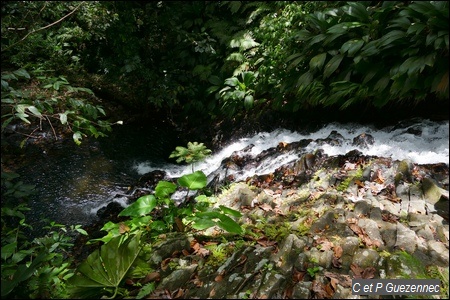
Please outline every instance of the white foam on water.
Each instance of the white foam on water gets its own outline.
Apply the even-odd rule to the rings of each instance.
[[[417,120],[406,126],[392,126],[379,129],[373,126],[356,124],[347,124],[331,123],[314,132],[305,134],[284,129],[278,129],[271,132],[262,132],[232,142],[221,150],[202,161],[194,165],[194,170],[202,170],[207,176],[220,167],[222,160],[232,155],[234,151],[242,150],[248,146],[253,145],[248,154],[255,156],[268,149],[276,146],[281,142],[291,143],[305,139],[314,140],[304,148],[305,152],[312,152],[322,148],[328,156],[343,155],[352,150],[358,150],[365,155],[387,157],[397,160],[409,159],[411,162],[419,164],[449,163],[449,121],[436,122],[428,120]],[[266,174],[272,172],[282,165],[298,159],[298,155],[288,153],[265,159],[257,167],[241,171],[236,174],[238,179],[243,179],[249,176]],[[174,164],[155,165],[147,161],[136,163],[133,167],[140,175],[157,169],[166,171],[169,177],[175,178],[192,172],[192,166],[182,166]],[[369,134],[374,137],[375,143],[367,147],[360,147],[352,145],[353,139],[363,133]],[[316,140],[327,138],[334,130],[345,138],[340,145],[319,144]],[[421,132],[419,135],[410,132]]]

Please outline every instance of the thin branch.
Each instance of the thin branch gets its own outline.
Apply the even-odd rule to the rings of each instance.
[[[46,29],[59,23],[71,15],[77,10],[78,10],[81,5],[85,3],[84,2],[83,0],[78,6],[69,13],[58,20],[50,24],[40,28],[36,30],[34,30],[26,34],[22,39],[11,45],[2,51],[6,51],[19,43],[23,41],[30,35],[39,31]]]
[[[47,119],[49,124],[50,124],[51,127],[55,137],[55,140],[58,140],[58,138],[54,128],[48,116],[46,116]]]

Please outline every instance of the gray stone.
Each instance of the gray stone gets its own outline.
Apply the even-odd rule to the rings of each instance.
[[[330,268],[330,267],[332,263],[333,255],[333,251],[331,250],[321,251],[316,248],[311,248],[311,250],[305,253],[308,255],[309,261],[313,261],[314,262],[318,265],[324,268]]]
[[[414,231],[399,222],[398,224],[397,222],[397,237],[395,245],[398,249],[401,249],[413,254],[416,249],[417,245],[417,237]]]
[[[281,298],[282,294],[281,288],[286,279],[283,275],[267,270],[262,278],[263,279],[259,287],[258,294],[256,295],[256,299],[268,299]]]
[[[293,263],[297,260],[298,255],[302,252],[306,244],[305,240],[299,238],[293,234],[289,234],[281,244],[277,253],[273,254],[271,260],[275,262],[277,266],[283,271],[283,274],[285,274],[289,271],[291,271]]]
[[[427,240],[432,240],[434,239],[434,235],[430,225],[428,224],[423,224],[417,229],[416,234],[419,237],[425,238],[423,239]]]
[[[400,251],[402,252],[395,253],[389,256],[385,261],[386,277],[394,279],[405,279],[426,278],[426,270],[424,265],[421,261],[410,254],[406,252]]]
[[[312,282],[308,281],[303,281],[295,284],[293,288],[292,298],[295,299],[311,299],[311,286]]]
[[[347,237],[342,240],[342,241],[340,245],[343,251],[341,259],[343,268],[349,268],[352,262],[354,254],[359,247],[359,242],[360,244],[359,238],[355,237]]]
[[[393,249],[397,241],[397,225],[392,223],[387,222],[383,222],[383,223],[380,227],[380,232],[382,239],[384,242],[386,247],[392,249]]]
[[[370,219],[359,219],[358,224],[358,226],[362,228],[366,233],[370,239],[374,240],[379,242],[381,250],[383,248],[384,244],[384,242],[380,234],[380,230],[379,230],[377,222]]]
[[[446,265],[450,264],[449,263],[449,249],[441,242],[432,240],[428,241],[428,242],[429,251],[430,255],[438,261]]]
[[[166,239],[161,241],[154,246],[150,260],[154,265],[158,265],[166,258],[176,251],[189,250],[190,246],[190,243],[186,235],[180,234],[174,234],[172,235],[168,235]]]
[[[376,265],[377,264],[380,257],[380,256],[376,250],[370,249],[358,249],[354,254],[353,258],[352,263],[362,268],[372,267]]]
[[[372,206],[372,208],[370,210],[370,219],[378,223],[383,222],[382,218],[382,214],[381,210],[379,206]]]
[[[424,177],[422,181],[422,187],[425,199],[430,203],[432,204],[436,204],[442,198],[446,199],[448,203],[449,195],[449,191],[446,190],[439,187],[434,180],[428,177]]]
[[[158,288],[163,289],[167,289],[171,291],[173,291],[181,287],[189,280],[191,276],[194,272],[197,266],[198,265],[194,265],[179,269],[178,269],[172,272],[167,276],[163,278],[161,282],[158,286]]]
[[[408,221],[409,226],[414,227],[420,227],[426,224],[429,224],[430,220],[430,217],[427,215],[415,213],[410,213],[408,216],[409,220]]]
[[[361,216],[368,215],[370,211],[371,206],[369,202],[365,200],[362,200],[355,203],[355,205],[354,212],[359,216]]]

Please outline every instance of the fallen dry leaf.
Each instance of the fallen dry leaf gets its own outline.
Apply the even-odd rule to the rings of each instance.
[[[343,250],[341,246],[337,245],[333,247],[334,256],[337,258],[341,258],[342,254],[343,254]]]
[[[295,282],[299,282],[303,281],[304,278],[307,272],[305,271],[297,271],[294,267],[293,274],[293,281]]]
[[[372,240],[367,234],[364,229],[359,226],[352,220],[352,221],[348,223],[348,225],[352,231],[356,233],[361,239],[364,244],[368,247],[374,246],[376,247],[380,247],[381,243],[377,240]]]
[[[215,293],[215,288],[212,288],[209,294],[209,297],[212,298],[215,296],[216,292]]]
[[[145,284],[149,282],[156,281],[160,281],[160,273],[158,272],[152,272],[148,274],[147,274],[145,278],[140,281],[141,284]]]
[[[373,267],[369,267],[365,269],[364,270],[362,275],[362,279],[370,279],[374,278],[377,272],[375,268]]]
[[[397,223],[400,218],[397,216],[390,213],[382,213],[382,220],[386,222],[393,223]]]
[[[335,255],[332,260],[332,263],[333,267],[337,268],[341,268],[342,266],[342,262],[340,258],[336,258]]]
[[[277,243],[278,242],[269,240],[265,237],[258,239],[257,242],[259,244],[262,246],[267,247],[276,245]]]
[[[184,296],[185,290],[180,288],[178,290],[172,293],[172,298],[175,299],[184,299]]]
[[[381,184],[385,182],[385,180],[383,176],[382,177],[381,169],[377,169],[373,174],[372,179],[372,181],[376,181],[374,182]]]
[[[318,280],[314,280],[312,283],[311,287],[312,290],[315,294],[315,298],[320,299],[330,299],[334,293],[331,288],[328,288]]]
[[[359,180],[355,180],[354,184],[355,182],[356,186],[357,184],[359,188],[364,188],[365,186],[365,184]]]
[[[271,206],[269,204],[265,203],[262,204],[257,206],[260,208],[265,211],[269,211],[273,210]]]
[[[196,255],[200,255],[201,257],[205,257],[209,255],[211,251],[205,248],[200,244],[199,243],[195,243],[192,247],[194,250],[193,254]]]
[[[351,264],[350,268],[354,275],[354,278],[359,279],[370,279],[374,278],[377,272],[375,268],[373,267],[368,267],[364,269],[355,264]]]
[[[324,276],[325,276],[329,278],[334,280],[330,281],[335,283],[331,285],[334,287],[332,288],[336,289],[335,286],[336,283],[338,283],[343,287],[348,288],[346,287],[351,287],[352,283],[352,280],[350,276],[348,275],[341,274],[330,272],[324,272]]]

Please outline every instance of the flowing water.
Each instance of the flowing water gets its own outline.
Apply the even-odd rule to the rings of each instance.
[[[192,166],[181,166],[168,161],[169,153],[179,144],[180,139],[166,127],[161,127],[125,125],[115,129],[108,138],[86,142],[79,147],[70,141],[56,145],[47,155],[43,155],[21,170],[25,182],[37,185],[37,192],[30,204],[31,211],[29,223],[40,223],[45,218],[64,224],[86,224],[96,219],[97,210],[115,200],[126,206],[126,197],[114,197],[126,192],[128,186],[134,183],[141,175],[154,170],[165,170],[170,177],[177,177],[192,172]],[[295,132],[280,128],[271,132],[262,132],[232,141],[220,150],[214,153],[204,161],[195,165],[195,170],[202,170],[207,176],[216,172],[222,161],[234,152],[251,146],[250,155],[256,155],[283,142],[289,143],[307,139],[313,140],[305,147],[304,152],[312,152],[321,147],[328,156],[343,154],[356,149],[367,155],[389,157],[395,160],[407,159],[417,164],[449,163],[449,122],[415,119],[401,122],[395,125],[380,128],[368,125],[330,123],[315,131],[307,132]],[[234,177],[239,180],[250,176],[270,173],[280,166],[299,158],[299,154],[291,154],[287,153],[265,160],[255,168],[241,171]],[[359,148],[352,145],[353,138],[363,133],[374,136],[375,143],[367,148]],[[318,140],[327,138],[334,130],[345,138],[340,145],[318,145]]]

